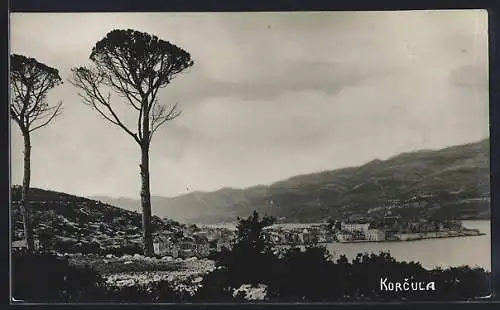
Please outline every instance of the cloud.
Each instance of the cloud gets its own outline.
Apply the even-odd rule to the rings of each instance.
[[[351,66],[336,62],[298,60],[296,61],[283,61],[276,65],[263,63],[256,63],[256,65],[268,69],[249,73],[242,79],[238,81],[222,81],[213,79],[193,69],[193,76],[187,77],[183,84],[173,88],[164,94],[172,98],[182,96],[187,105],[213,97],[226,97],[244,100],[272,100],[284,94],[291,92],[303,92],[308,91],[319,92],[330,95],[335,95],[344,88],[357,86],[370,79],[377,78],[390,73],[380,69],[374,69]]]

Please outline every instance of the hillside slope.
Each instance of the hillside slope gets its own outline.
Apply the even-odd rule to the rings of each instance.
[[[141,241],[141,214],[121,209],[99,201],[58,192],[40,189],[32,188],[29,195],[35,236],[51,248],[75,252],[86,252],[117,248],[124,248],[135,249],[140,248]],[[11,217],[13,223],[11,232],[14,240],[22,238],[23,225],[18,203],[20,199],[20,187],[14,186],[11,193],[12,201]],[[153,231],[167,229],[173,231],[178,231],[182,229],[181,225],[173,221],[164,221],[157,217],[153,217]]]
[[[425,217],[466,219],[471,218],[488,218],[490,185],[489,166],[489,139],[474,143],[451,147],[440,150],[425,150],[401,154],[384,161],[375,160],[361,166],[321,172],[298,176],[277,182],[269,186],[259,186],[242,189],[225,188],[209,193],[196,192],[171,198],[154,196],[152,200],[154,214],[184,222],[201,223],[213,223],[234,221],[237,216],[246,217],[253,210],[269,214],[290,222],[313,222],[352,214],[377,216],[390,210],[394,214],[412,218]],[[132,210],[140,210],[140,204],[137,200],[103,197],[99,197],[100,200]]]

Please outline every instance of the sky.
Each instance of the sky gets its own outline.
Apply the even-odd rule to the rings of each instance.
[[[364,164],[377,158],[382,160],[403,152],[422,149],[436,149],[480,140],[489,137],[488,108],[488,39],[487,12],[480,10],[463,11],[232,13],[13,13],[10,17],[10,52],[29,56],[58,69],[64,80],[69,79],[71,67],[90,65],[89,55],[93,46],[112,29],[133,29],[153,34],[186,50],[191,54],[195,64],[159,93],[159,100],[166,104],[177,104],[183,115],[163,126],[153,138],[150,157],[152,195],[174,196],[194,191],[210,191],[225,187],[241,188],[270,183],[296,175]],[[49,91],[49,102],[63,101],[63,114],[48,126],[32,134],[32,186],[84,196],[100,195],[137,198],[140,191],[139,163],[140,153],[138,146],[125,132],[99,117],[96,112],[82,103],[74,86],[67,82]],[[11,122],[12,184],[21,184],[23,142],[17,124]],[[112,97],[112,104],[122,108],[128,107],[121,97]],[[124,122],[133,122],[133,115],[123,114]]]

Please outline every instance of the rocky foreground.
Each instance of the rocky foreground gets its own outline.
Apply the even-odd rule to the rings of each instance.
[[[168,257],[160,258],[153,258],[140,255],[126,255],[119,257],[108,255],[104,257],[95,255],[69,254],[65,254],[68,258],[71,264],[75,266],[87,266],[93,269],[101,275],[106,281],[108,285],[118,287],[144,286],[165,281],[169,282],[177,291],[193,295],[200,286],[204,276],[215,269],[215,262],[211,260],[205,259],[190,258],[186,259]]]

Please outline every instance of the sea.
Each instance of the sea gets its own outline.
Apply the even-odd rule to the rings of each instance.
[[[465,228],[477,229],[485,235],[475,236],[429,239],[412,241],[390,242],[341,243],[335,242],[325,244],[330,253],[335,259],[342,255],[346,255],[349,260],[354,259],[358,253],[372,253],[389,252],[397,261],[413,261],[418,262],[424,267],[430,269],[439,267],[443,268],[456,267],[467,265],[471,267],[480,267],[491,272],[491,226],[489,220],[465,220],[461,222]],[[215,225],[206,225],[212,227],[223,227],[231,229],[235,229],[235,223],[224,223]],[[304,227],[311,224],[305,224],[287,223],[280,226],[299,227]]]

